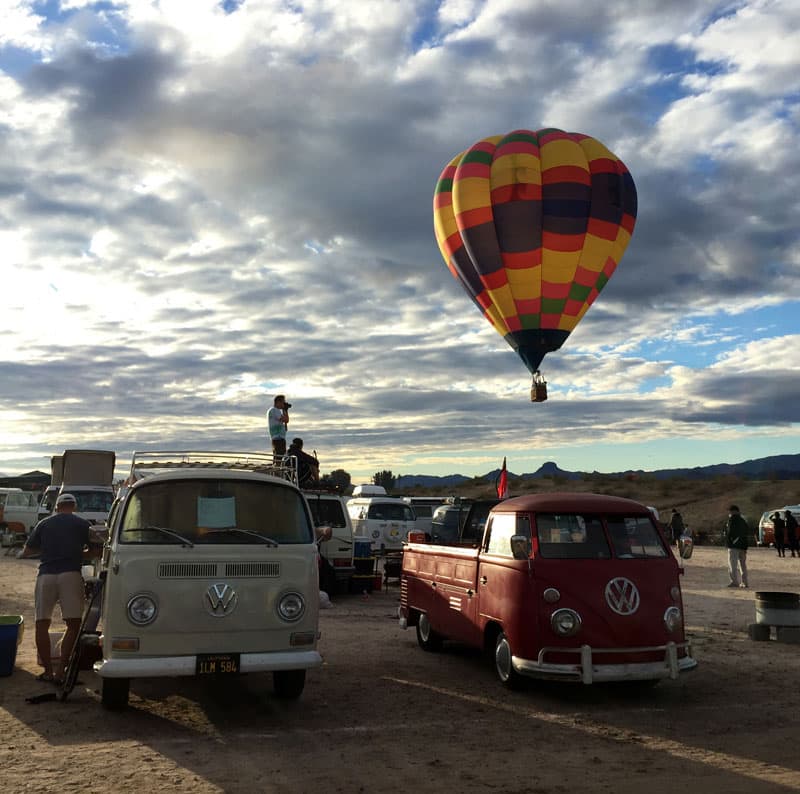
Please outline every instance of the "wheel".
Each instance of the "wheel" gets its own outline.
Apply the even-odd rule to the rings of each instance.
[[[295,699],[299,698],[303,691],[305,682],[306,670],[289,670],[285,671],[273,671],[273,688],[276,696],[282,699]]]
[[[511,689],[517,689],[521,687],[524,680],[522,676],[514,670],[512,662],[512,650],[507,637],[502,631],[496,639],[494,658],[495,670],[499,679],[503,685]]]
[[[128,703],[129,695],[130,679],[126,678],[103,678],[102,683],[102,688],[101,699],[103,707],[110,710],[119,710],[125,708]]]
[[[418,644],[423,650],[431,652],[441,650],[443,637],[432,629],[428,618],[425,613],[420,613],[416,627],[416,633]]]

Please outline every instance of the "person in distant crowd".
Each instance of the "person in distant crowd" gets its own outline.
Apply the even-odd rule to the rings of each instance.
[[[273,454],[278,455],[282,455],[286,454],[286,436],[289,420],[288,409],[292,406],[285,399],[285,395],[277,395],[274,399],[273,407],[270,408],[267,414],[269,435],[270,435]]]
[[[748,577],[746,561],[750,529],[746,521],[740,513],[738,506],[732,504],[729,509],[729,515],[725,529],[725,544],[728,551],[728,569],[730,580],[728,587],[748,588]]]
[[[785,533],[785,542],[791,552],[792,557],[800,556],[800,545],[797,532],[798,523],[789,509],[784,511]]]
[[[288,455],[293,456],[297,458],[297,466],[298,482],[301,487],[312,487],[319,482],[319,463],[316,457],[308,454],[303,449],[303,440],[300,438],[294,438],[288,450]]]
[[[677,545],[679,539],[685,531],[685,525],[681,513],[675,508],[673,508],[669,524],[673,544]]]
[[[35,587],[35,644],[44,671],[37,678],[42,681],[58,683],[63,677],[63,672],[80,629],[84,602],[84,585],[81,573],[85,545],[102,546],[102,542],[92,536],[89,522],[74,514],[77,504],[75,496],[63,492],[56,500],[54,513],[41,521],[35,526],[20,555],[25,558],[39,555],[41,560]],[[54,666],[51,656],[49,631],[56,602],[67,627],[62,641],[60,661]]]
[[[785,557],[785,533],[786,523],[778,511],[769,516],[773,523],[774,533],[774,545],[779,557]]]

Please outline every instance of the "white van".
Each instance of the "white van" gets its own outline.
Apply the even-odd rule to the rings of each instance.
[[[330,594],[339,591],[347,591],[350,580],[354,572],[353,555],[354,551],[353,526],[343,497],[334,493],[316,490],[304,490],[304,495],[309,506],[315,527],[331,527],[332,537],[319,543],[320,554],[327,564],[322,566],[320,572],[320,589]]]
[[[298,698],[304,689],[306,670],[320,666],[323,660],[317,650],[319,601],[318,550],[308,505],[296,483],[296,472],[274,464],[272,454],[252,453],[176,451],[133,453],[129,483],[133,483],[113,506],[100,577],[104,583],[100,642],[103,658],[93,666],[102,679],[101,701],[107,709],[123,708],[127,703],[131,678],[194,676],[208,682],[235,678],[244,673],[271,672],[277,697]]]
[[[0,505],[4,516],[3,520],[7,523],[15,522],[23,525],[25,532],[29,532],[36,524],[38,520],[38,502],[37,493],[16,488],[8,488],[2,487],[0,491]]]
[[[388,496],[352,497],[347,504],[347,509],[351,519],[355,537],[366,537],[370,542],[374,553],[401,550],[410,532],[417,528],[415,510],[402,499]]]

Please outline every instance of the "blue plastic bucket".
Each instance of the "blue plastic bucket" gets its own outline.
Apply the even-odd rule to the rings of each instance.
[[[21,615],[5,615],[0,617],[0,676],[11,676],[15,665],[17,648],[21,641],[24,623]]]
[[[354,537],[354,558],[368,558],[372,556],[371,541],[365,537]]]

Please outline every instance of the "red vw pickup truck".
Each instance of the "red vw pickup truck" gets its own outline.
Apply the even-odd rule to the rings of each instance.
[[[427,651],[438,650],[446,639],[488,650],[500,681],[512,688],[519,685],[525,676],[580,681],[586,684],[602,681],[657,681],[697,667],[685,637],[678,563],[659,531],[648,508],[632,500],[585,493],[555,493],[515,497],[493,506],[487,520],[471,538],[468,524],[455,544],[438,546],[424,542],[421,533],[405,546],[402,565],[400,627],[415,626],[419,645]]]

